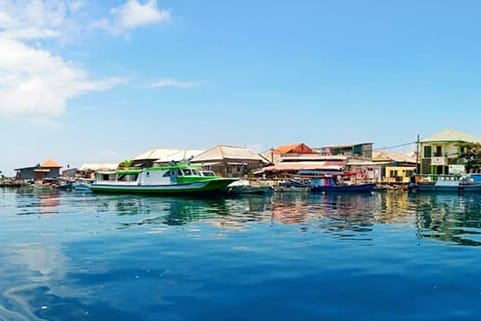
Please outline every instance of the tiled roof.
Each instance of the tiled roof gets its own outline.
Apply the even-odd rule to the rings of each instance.
[[[63,166],[59,164],[56,161],[49,159],[40,164],[41,167],[46,168],[60,168]]]

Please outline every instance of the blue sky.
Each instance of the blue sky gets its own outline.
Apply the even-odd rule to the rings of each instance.
[[[0,126],[3,138],[0,170],[10,175],[16,167],[30,166],[49,158],[72,167],[94,162],[117,162],[154,147],[173,148],[208,148],[217,144],[248,146],[259,152],[278,145],[300,142],[313,146],[371,142],[378,148],[415,141],[416,135],[427,136],[446,128],[453,128],[481,137],[479,113],[481,100],[481,29],[479,1],[338,1],[307,0],[293,1],[250,0],[237,1],[215,0],[101,0],[0,0]]]

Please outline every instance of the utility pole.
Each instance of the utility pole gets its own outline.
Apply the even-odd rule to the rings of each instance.
[[[422,173],[420,173],[422,168],[421,169],[421,164],[419,162],[419,155],[420,151],[419,149],[420,137],[418,133],[416,143],[416,174],[418,175]]]

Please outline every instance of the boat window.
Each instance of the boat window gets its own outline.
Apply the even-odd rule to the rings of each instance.
[[[179,169],[178,171],[177,169],[177,176],[184,176],[183,172],[181,172],[183,171]]]
[[[199,176],[200,176],[200,172],[197,170],[193,169],[192,171],[192,175]]]
[[[118,177],[118,181],[127,181],[131,182],[132,181],[136,181],[138,177],[138,174],[127,174],[123,175],[119,175]]]
[[[169,171],[166,171],[163,176],[164,177],[170,177],[171,173],[170,169]]]
[[[183,169],[184,174],[185,176],[189,176],[192,175],[191,170],[189,169]]]

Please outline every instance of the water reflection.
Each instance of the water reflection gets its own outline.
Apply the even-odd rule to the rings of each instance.
[[[415,204],[418,216],[417,225],[419,229],[419,236],[444,241],[461,245],[477,246],[481,245],[481,195],[476,195],[425,194],[423,195],[416,195],[412,200]]]
[[[26,187],[17,189],[17,207],[20,211],[19,215],[44,214],[55,214],[59,212],[59,209],[61,196],[58,191],[52,188],[43,188]]]

